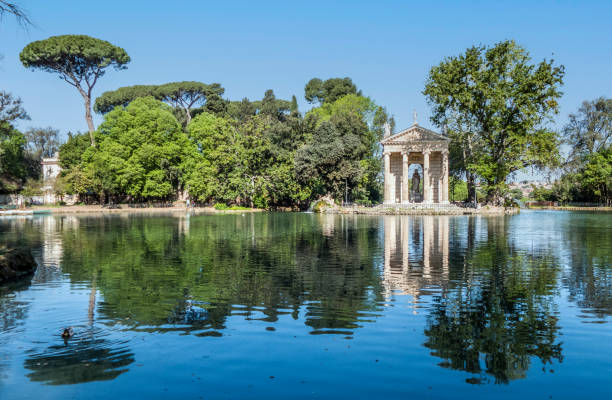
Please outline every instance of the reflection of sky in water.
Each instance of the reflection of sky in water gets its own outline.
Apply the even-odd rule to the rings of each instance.
[[[219,398],[302,397],[426,397],[453,398],[467,396],[510,398],[535,395],[571,398],[582,394],[586,384],[593,395],[611,394],[605,371],[612,368],[607,356],[612,350],[610,268],[601,265],[612,257],[601,248],[612,236],[609,215],[527,212],[515,217],[371,217],[282,214],[148,218],[123,216],[26,218],[0,221],[2,238],[29,244],[41,266],[29,285],[0,291],[1,322],[0,348],[0,396],[8,398],[75,396],[93,398],[158,396]],[[77,335],[65,345],[59,335],[64,326],[73,326]],[[89,314],[93,287],[95,314]],[[597,233],[589,239],[580,234],[586,231]],[[583,240],[595,241],[591,249]]]

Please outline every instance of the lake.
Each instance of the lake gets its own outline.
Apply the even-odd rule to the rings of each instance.
[[[178,398],[193,399],[264,398],[403,398],[457,399],[461,398],[538,399],[612,398],[612,213],[525,211],[515,216],[367,216],[270,213],[191,215],[183,213],[43,216],[0,218],[0,245],[30,247],[39,266],[32,279],[0,287],[0,399],[109,398]],[[74,336],[65,342],[60,335],[64,327],[73,327]]]

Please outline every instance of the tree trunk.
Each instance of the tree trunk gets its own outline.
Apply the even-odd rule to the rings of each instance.
[[[474,202],[475,198],[475,179],[474,175],[468,172],[466,173],[467,183],[467,189],[468,193],[467,200],[469,202]]]
[[[186,116],[186,126],[189,125],[190,122],[192,118],[190,113],[190,109],[189,108],[185,108]]]
[[[95,142],[94,133],[95,129],[91,112],[91,98],[85,95],[84,94],[85,106],[85,119],[86,119],[89,131],[91,146],[94,147],[96,146]]]

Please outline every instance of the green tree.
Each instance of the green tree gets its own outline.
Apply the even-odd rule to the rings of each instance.
[[[239,101],[233,101],[228,104],[228,112],[229,116],[241,122],[242,122],[255,115],[257,111],[257,106],[246,97]]]
[[[530,197],[537,201],[553,201],[554,199],[554,193],[552,189],[547,189],[543,187],[536,187],[536,186],[532,184],[532,192],[530,193]]]
[[[59,131],[51,127],[47,127],[45,128],[31,128],[24,132],[28,145],[29,150],[34,157],[39,160],[44,157],[51,157],[58,151],[60,146]]]
[[[317,192],[339,199],[344,198],[345,191],[356,186],[361,176],[360,172],[359,156],[354,150],[360,148],[360,141],[358,135],[345,134],[331,122],[325,121],[318,125],[312,135],[311,143],[300,148],[296,154],[295,163],[296,173],[301,183],[316,187]]]
[[[612,205],[612,146],[608,148],[587,156],[586,164],[582,173],[582,181],[585,188],[592,194],[593,198],[598,200],[599,202],[607,204],[608,206]]]
[[[299,112],[298,107],[297,99],[295,95],[292,96],[292,97],[290,109],[291,113],[297,113]]]
[[[179,187],[180,169],[184,152],[188,151],[190,144],[173,114],[169,106],[149,97],[136,99],[125,108],[117,108],[105,115],[105,120],[99,127],[99,148],[88,148],[82,157],[84,171],[93,185],[92,191],[99,192],[102,202],[108,194],[116,198],[126,195],[133,199],[165,199],[175,194]]]
[[[464,169],[470,174],[480,176],[486,184],[488,203],[501,203],[507,177],[512,173],[526,167],[544,168],[558,163],[558,143],[557,134],[545,126],[558,111],[558,100],[564,72],[564,66],[555,66],[553,61],[545,60],[537,64],[532,64],[528,52],[513,41],[503,41],[491,47],[477,46],[467,49],[464,54],[446,59],[431,69],[424,92],[433,110],[432,121],[440,127],[444,127],[454,143],[467,151],[463,158]]]
[[[107,68],[112,67],[118,70],[125,69],[127,64],[131,60],[125,50],[106,41],[84,35],[63,35],[61,36],[54,36],[47,39],[33,42],[27,45],[20,54],[20,60],[26,68],[36,69],[59,74],[60,78],[76,88],[84,99],[85,111],[85,117],[90,134],[91,146],[95,147],[94,133],[95,129],[91,112],[92,91],[99,78],[105,74]]]
[[[305,86],[305,99],[310,103],[317,103],[320,105],[326,103],[331,103],[348,94],[354,94],[361,95],[361,91],[358,92],[356,86],[348,76],[344,78],[331,78],[324,81],[318,78],[311,79]]]
[[[261,114],[270,116],[279,120],[283,120],[288,113],[290,112],[291,108],[291,104],[289,101],[276,99],[273,90],[269,89],[265,93],[263,98],[259,104],[259,110]]]
[[[380,175],[381,169],[379,142],[382,137],[384,123],[389,120],[385,110],[374,103],[371,99],[354,94],[349,94],[332,103],[325,103],[321,106],[310,111],[306,117],[307,143],[297,150],[295,158],[296,171],[299,181],[313,188],[313,195],[331,195],[338,199],[349,197],[356,201],[379,201],[381,189]]]
[[[60,165],[63,170],[68,170],[80,164],[81,162],[82,155],[89,146],[89,133],[81,133],[73,134],[69,132],[68,135],[68,140],[59,147]]]
[[[26,178],[25,149],[26,140],[23,134],[6,122],[0,122],[0,192],[14,192],[19,188]]]
[[[4,91],[0,91],[0,192],[12,192],[17,191],[28,175],[28,161],[25,151],[26,140],[23,134],[13,127],[13,123],[19,120],[29,119],[27,112],[23,109],[21,100]]]
[[[104,92],[103,94],[96,98],[94,105],[94,111],[101,114],[105,114],[111,111],[114,107],[121,106],[126,106],[131,102],[137,98],[151,96],[155,97],[157,85],[135,85],[131,86],[121,87],[115,90]]]
[[[192,109],[205,103],[209,97],[214,96],[216,100],[225,92],[219,83],[205,84],[200,82],[186,81],[181,82],[173,82],[158,86],[155,91],[155,97],[176,107],[182,109],[186,118],[186,125],[192,120]]]
[[[222,98],[220,94],[212,93],[207,96],[206,102],[204,106],[197,109],[192,110],[191,114],[194,116],[201,110],[201,112],[206,112],[221,116],[225,115],[227,113],[228,105],[229,101]]]
[[[0,123],[4,122],[11,123],[17,120],[29,120],[30,118],[27,113],[23,107],[21,99],[13,97],[10,93],[4,91],[0,91]]]
[[[592,101],[584,101],[576,114],[570,114],[569,121],[565,126],[563,130],[564,138],[564,143],[570,145],[570,151],[566,163],[566,169],[570,169],[574,170],[583,166],[588,156],[610,147],[612,144],[612,99],[601,97]]]
[[[468,193],[467,184],[464,180],[460,179],[453,175],[450,175],[449,180],[449,184],[450,200],[454,202],[462,202],[467,201],[468,197]]]
[[[192,150],[185,159],[183,168],[184,172],[183,183],[192,197],[200,201],[205,202],[216,200],[225,202],[235,200],[241,194],[241,179],[235,167],[240,163],[241,150],[238,134],[229,120],[206,113],[202,113],[193,119],[187,128],[189,138],[195,145],[198,151]]]

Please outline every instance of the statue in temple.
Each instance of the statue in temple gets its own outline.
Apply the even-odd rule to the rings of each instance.
[[[415,170],[413,175],[412,178],[412,189],[413,193],[419,193],[420,177],[420,176],[417,170]]]
[[[422,200],[419,187],[420,185],[420,176],[417,170],[415,170],[412,177],[411,181],[410,200],[412,202],[421,202]]]

